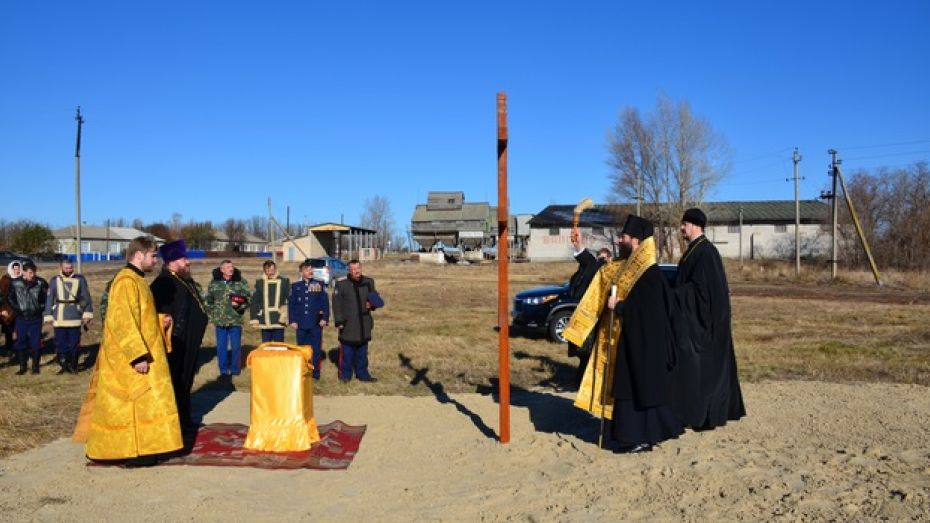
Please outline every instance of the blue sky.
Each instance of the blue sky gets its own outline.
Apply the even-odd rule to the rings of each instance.
[[[733,171],[710,196],[711,200],[793,199],[791,150],[801,150],[802,198],[815,198],[826,185],[827,148],[839,149],[846,172],[880,166],[905,166],[930,156],[930,2],[681,2],[309,2],[76,2],[8,0],[0,9],[0,171],[3,183],[0,219],[33,219],[57,227],[74,221],[74,108],[80,104],[85,118],[81,165],[83,221],[99,224],[109,217],[166,222],[177,211],[185,219],[213,220],[266,214],[269,196],[280,221],[290,205],[292,222],[359,221],[365,199],[380,193],[388,198],[400,231],[407,227],[414,207],[431,190],[463,190],[467,201],[496,201],[496,92],[506,91],[509,101],[509,190],[512,213],[534,213],[551,203],[573,204],[587,195],[604,202],[609,188],[606,137],[622,107],[652,108],[659,93],[687,101],[727,139],[733,151]]]

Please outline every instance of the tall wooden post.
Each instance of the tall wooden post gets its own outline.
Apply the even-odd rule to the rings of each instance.
[[[497,94],[497,142],[498,164],[498,201],[497,212],[498,230],[497,253],[498,275],[498,315],[499,337],[499,397],[500,443],[510,442],[510,382],[509,359],[509,313],[508,268],[509,214],[507,188],[507,145],[508,141],[507,122],[506,93],[501,92]]]
[[[77,131],[75,155],[75,186],[76,232],[76,258],[75,267],[78,274],[82,273],[82,251],[81,247],[82,241],[81,201],[80,194],[80,155],[82,127],[84,120],[81,114],[80,107],[78,105],[76,112],[75,120],[77,121]]]

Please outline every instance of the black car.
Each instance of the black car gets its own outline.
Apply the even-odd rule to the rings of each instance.
[[[0,268],[4,273],[7,266],[14,261],[18,261],[22,263],[29,262],[33,262],[32,258],[28,256],[18,254],[11,251],[0,251]]]
[[[512,314],[512,324],[517,327],[544,330],[551,341],[561,343],[566,341],[562,334],[579,301],[569,295],[569,283],[561,285],[537,287],[522,291],[516,294],[513,305]],[[677,265],[671,264],[659,264],[660,268],[670,283],[674,280],[677,273]]]

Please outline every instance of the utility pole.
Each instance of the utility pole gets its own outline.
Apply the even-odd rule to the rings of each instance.
[[[81,114],[80,107],[78,106],[76,112],[75,120],[77,121],[77,131],[75,155],[75,190],[76,212],[76,267],[77,273],[82,273],[82,259],[81,255],[82,233],[81,210],[80,189],[80,155],[82,127],[84,120]]]
[[[847,188],[841,168],[837,165],[836,173],[842,188],[849,213],[854,225],[862,246],[865,253],[875,280],[876,284],[881,286],[882,284],[877,266],[871,253],[868,241],[862,228],[861,223],[855,210],[851,197]]]
[[[841,164],[842,160],[837,159],[838,152],[833,149],[829,149],[827,153],[831,155],[831,164],[829,174],[832,178],[832,191],[829,197],[832,199],[831,210],[832,208],[832,243],[831,266],[831,280],[835,280],[837,276],[838,263],[837,242],[838,216],[837,210],[838,210],[836,194],[837,184],[837,173],[838,165]]]
[[[801,267],[800,260],[800,215],[799,192],[799,169],[798,165],[802,158],[798,151],[797,146],[793,153],[792,159],[794,166],[794,175],[793,177],[795,185],[795,205],[796,209],[795,224],[795,254],[796,276],[800,278],[800,271]]]
[[[270,196],[267,201],[268,201],[268,232],[269,244],[271,248],[272,256],[272,261],[277,263],[276,257],[276,253],[274,243],[274,231],[272,226],[274,220],[272,212],[272,202]]]

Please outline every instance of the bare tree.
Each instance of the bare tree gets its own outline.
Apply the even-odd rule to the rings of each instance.
[[[196,222],[191,220],[181,228],[181,237],[183,237],[188,247],[195,250],[209,250],[215,238],[212,221]]]
[[[246,231],[247,233],[258,237],[267,240],[268,230],[268,221],[267,217],[259,215],[254,215],[246,221]]]
[[[227,237],[227,241],[226,250],[237,251],[241,251],[244,243],[246,240],[246,225],[244,221],[230,218],[223,223],[223,230]]]
[[[12,250],[28,254],[36,254],[46,252],[51,252],[55,250],[55,238],[51,230],[48,226],[28,220],[21,220],[13,224],[15,232],[12,237],[10,243],[10,247]]]
[[[182,237],[182,229],[184,226],[182,222],[182,214],[178,212],[172,213],[170,225],[173,237],[177,238]]]
[[[930,169],[927,162],[919,162],[910,167],[893,169],[881,168],[873,172],[859,170],[850,177],[848,189],[866,238],[870,245],[876,261],[880,266],[926,270],[930,265]],[[855,266],[864,266],[866,260],[846,206],[841,203],[839,220],[842,225],[838,231],[840,251],[840,258]]]
[[[643,198],[642,214],[657,225],[657,241],[666,260],[672,257],[674,245],[669,239],[677,235],[677,224],[684,210],[703,202],[705,196],[723,177],[730,169],[730,153],[726,140],[713,129],[708,120],[695,114],[686,100],[676,102],[661,94],[653,111],[644,118],[635,108],[626,108],[621,111],[617,124],[608,137],[609,154],[607,163],[611,168],[611,186],[608,199],[617,202]]]
[[[360,220],[361,227],[376,231],[375,246],[379,248],[383,251],[388,240],[392,238],[394,230],[394,225],[393,218],[388,199],[381,195],[376,195],[365,200],[365,208]]]
[[[159,222],[155,222],[144,226],[140,229],[156,237],[161,238],[167,242],[175,239],[176,238],[168,225]]]

